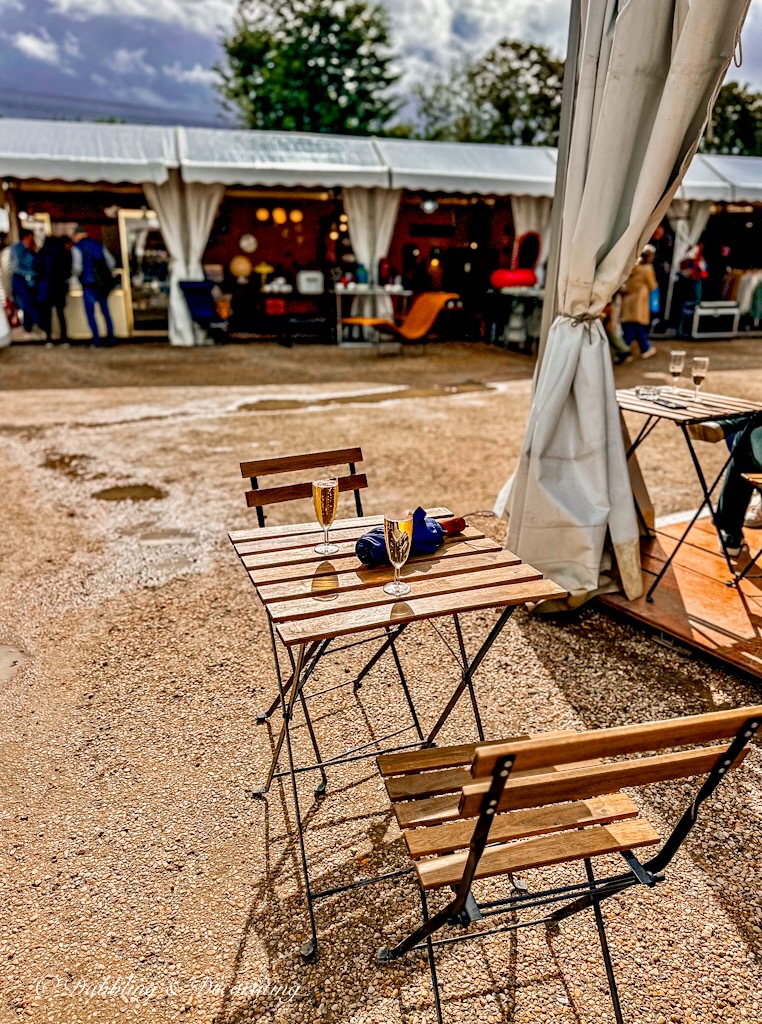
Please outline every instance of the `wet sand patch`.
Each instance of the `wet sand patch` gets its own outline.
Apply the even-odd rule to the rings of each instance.
[[[474,381],[451,385],[435,385],[427,387],[405,387],[397,389],[387,389],[357,394],[328,396],[324,398],[265,398],[239,405],[237,411],[242,412],[259,412],[288,411],[326,406],[370,404],[390,401],[450,397],[456,395],[496,390],[492,385]]]
[[[161,500],[167,497],[167,492],[152,485],[142,484],[134,484],[130,485],[118,485],[91,493],[91,497],[105,501],[130,501],[135,502],[153,500]]]
[[[13,646],[0,644],[0,689],[9,683],[26,660],[28,656],[20,648]]]

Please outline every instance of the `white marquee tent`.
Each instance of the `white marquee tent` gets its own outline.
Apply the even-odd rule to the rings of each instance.
[[[389,223],[403,189],[426,192],[513,196],[517,230],[539,230],[546,238],[555,183],[556,150],[548,147],[526,147],[235,130],[0,119],[0,179],[140,184],[158,214],[173,263],[169,335],[174,344],[193,344],[198,341],[176,284],[181,278],[201,276],[201,259],[225,186],[344,189],[357,211],[367,211],[367,223],[352,225],[353,238],[380,259],[390,238]],[[677,198],[691,202],[762,201],[762,158],[696,155],[678,190]]]

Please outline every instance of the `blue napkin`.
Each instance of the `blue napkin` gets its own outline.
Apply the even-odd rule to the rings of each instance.
[[[433,554],[444,542],[445,532],[437,520],[426,516],[424,508],[418,507],[413,515],[413,529],[411,555]],[[356,555],[365,566],[372,567],[390,564],[385,543],[383,525],[372,529],[356,541]]]

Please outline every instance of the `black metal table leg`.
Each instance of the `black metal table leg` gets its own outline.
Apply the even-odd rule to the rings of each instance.
[[[438,720],[424,741],[424,746],[431,746],[434,740],[443,727],[466,688],[470,685],[474,675],[482,661],[501,632],[514,610],[512,606],[504,608],[499,618],[486,639],[473,659],[463,672],[461,680],[453,692]]]
[[[318,948],[316,927],[308,866],[299,803],[298,789],[290,730],[290,723],[292,719],[295,699],[302,685],[301,675],[304,659],[305,645],[299,646],[294,673],[294,682],[287,705],[282,683],[279,679],[284,710],[284,718],[285,738],[288,755],[300,856],[307,903],[311,937],[300,947],[300,957],[306,962],[314,958]]]
[[[680,548],[704,509],[708,508],[715,528],[730,572],[734,572],[731,560],[721,531],[718,526],[712,496],[731,463],[735,449],[751,430],[758,417],[750,417],[740,432],[733,450],[729,454],[722,467],[709,487],[688,432],[687,425],[683,423],[679,424],[683,434],[704,498],[653,582],[646,595],[646,601],[652,604],[654,592],[666,573]]]

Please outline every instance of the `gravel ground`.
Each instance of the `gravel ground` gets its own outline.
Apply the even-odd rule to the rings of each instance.
[[[0,1022],[140,1021],[395,1024],[434,1021],[427,965],[415,956],[382,970],[372,962],[376,947],[403,934],[417,915],[417,895],[404,878],[319,904],[320,958],[304,969],[295,952],[307,933],[288,792],[275,785],[265,803],[247,795],[265,774],[274,735],[252,721],[274,688],[265,621],[224,533],[250,524],[235,466],[244,457],[360,442],[368,460],[367,512],[381,511],[390,501],[446,503],[460,511],[488,508],[516,458],[529,401],[528,363],[478,346],[433,347],[425,355],[374,361],[315,349],[225,348],[209,359],[136,345],[112,352],[30,349],[0,354],[7,387],[2,394],[0,589],[0,890],[5,910],[0,927]],[[762,761],[757,748],[715,799],[660,889],[627,894],[606,906],[611,942],[628,1024],[738,1024],[762,1019]],[[657,645],[648,635],[590,608],[559,625],[518,612],[479,670],[478,690],[489,733],[592,727],[759,702],[759,687],[712,664]],[[447,1023],[586,1024],[612,1021],[592,918],[568,922],[549,942],[541,929],[486,939],[441,952],[438,959]],[[300,789],[314,883],[319,889],[405,864],[399,836],[371,762],[330,770],[329,796],[319,804],[311,798],[315,779],[302,775]],[[314,703],[319,742],[332,754],[364,740],[369,731],[406,724],[389,666],[381,663],[355,697],[343,689]],[[400,649],[422,717],[431,723],[456,679],[455,667],[429,626],[408,630]],[[643,467],[661,513],[685,508],[695,496],[688,462],[673,431],[663,427],[644,454]],[[711,388],[760,397],[759,359],[750,342],[712,347]],[[662,830],[683,811],[689,787],[680,782],[651,789],[642,810]],[[347,679],[360,658],[356,653],[323,663],[321,684]],[[474,651],[496,615],[476,612],[466,619],[466,643]],[[621,380],[660,379],[667,367],[663,357],[624,370]],[[147,487],[148,501],[104,501],[92,495],[114,487]],[[448,723],[446,740],[473,738],[473,723],[464,704]],[[310,755],[304,729],[295,730],[297,757]],[[498,537],[502,524],[482,517],[476,522]],[[161,385],[173,360],[177,383]]]

